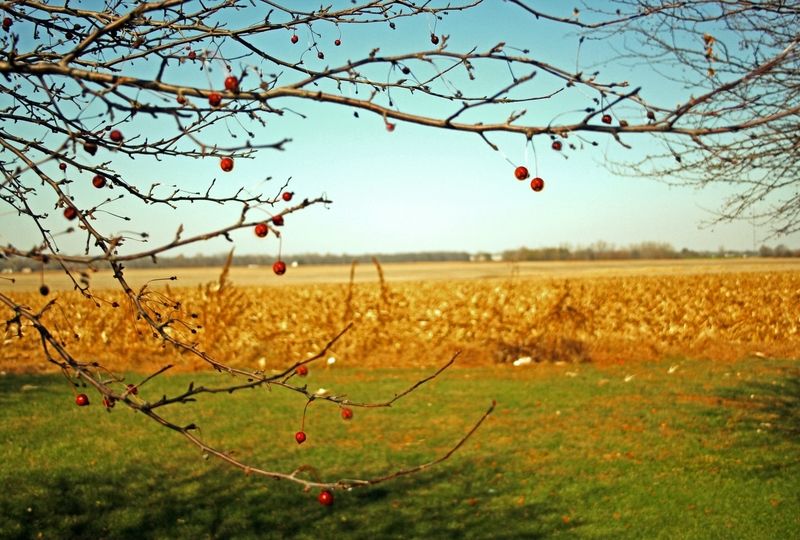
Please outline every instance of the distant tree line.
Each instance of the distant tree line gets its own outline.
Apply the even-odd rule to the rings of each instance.
[[[289,263],[296,262],[300,265],[348,264],[356,261],[363,263],[371,263],[372,257],[376,257],[381,263],[411,262],[469,261],[471,257],[470,253],[464,252],[435,251],[429,252],[359,254],[325,254],[311,253],[292,255],[284,255],[284,259]],[[196,255],[140,259],[127,262],[125,266],[129,268],[146,268],[161,267],[165,268],[202,267],[220,267],[225,264],[228,254],[221,253],[213,255]],[[246,266],[250,265],[265,266],[271,266],[275,261],[274,255],[234,255],[232,265],[237,266]],[[9,268],[16,270],[32,266],[29,260],[18,258],[4,258],[0,253],[0,268]],[[45,267],[49,269],[60,268],[54,261],[50,261]]]
[[[744,251],[726,250],[723,246],[715,251],[698,251],[685,248],[677,251],[670,243],[652,242],[646,242],[620,247],[601,241],[586,247],[578,247],[574,248],[564,245],[557,247],[531,248],[522,247],[518,249],[503,251],[502,260],[515,262],[528,261],[602,260],[659,259],[681,259],[704,258],[737,257],[800,257],[800,249],[791,249],[782,244],[775,247],[763,246],[756,252],[751,250]]]
[[[565,245],[554,247],[532,248],[523,247],[494,254],[488,252],[472,253],[461,251],[448,251],[360,254],[326,254],[310,253],[284,256],[288,262],[296,262],[300,265],[349,264],[353,262],[370,263],[373,256],[383,263],[415,262],[478,261],[500,260],[510,262],[536,261],[604,260],[713,258],[728,257],[800,257],[800,249],[792,249],[782,244],[772,247],[764,245],[757,251],[743,251],[727,250],[722,247],[714,251],[698,251],[685,248],[678,250],[668,243],[645,242],[622,247],[600,241],[585,247],[572,247]],[[167,257],[131,261],[125,265],[131,268],[143,268],[220,267],[225,264],[227,253],[212,255],[199,255]],[[275,258],[269,255],[236,255],[233,259],[233,266],[271,266]],[[30,266],[30,261],[18,258],[5,258],[0,253],[0,269],[11,269],[17,271]],[[51,261],[46,265],[46,269],[58,269],[58,265]]]

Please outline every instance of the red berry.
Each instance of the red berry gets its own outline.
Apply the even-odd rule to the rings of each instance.
[[[109,137],[113,142],[117,142],[118,143],[122,141],[123,140],[123,136],[120,130],[116,129],[115,129],[110,132]]]
[[[188,58],[191,60],[195,60],[196,58],[196,52],[194,51],[190,51],[188,54]]]
[[[294,44],[298,43],[299,39],[299,37],[295,34],[293,34],[290,40],[292,44]]]
[[[602,114],[601,121],[605,124],[611,124],[612,122],[612,118],[610,114],[604,114],[603,116]]]
[[[87,395],[82,393],[76,396],[75,401],[76,404],[81,407],[90,405],[89,404],[89,399]]]
[[[138,387],[132,384],[126,384],[126,389],[129,394],[136,395],[138,394]]]
[[[536,192],[539,192],[543,190],[544,186],[544,181],[543,179],[539,177],[534,177],[536,178],[533,178],[530,185],[531,185],[531,189]]]
[[[42,284],[39,289],[39,291],[42,296],[46,296],[48,295],[50,291],[49,288],[46,284]]]
[[[115,403],[113,398],[111,398],[104,396],[103,399],[103,404],[105,408],[109,409],[114,407]]]
[[[217,107],[221,105],[222,101],[222,96],[220,93],[216,92],[211,92],[208,97],[209,104],[213,107]]]
[[[59,168],[61,171],[65,171],[67,168],[67,164],[65,163],[61,163],[59,164]]]
[[[319,59],[324,59],[324,53],[322,51],[318,51],[317,55]]]
[[[98,147],[96,143],[92,142],[85,142],[83,146],[84,150],[91,155],[95,155],[98,149]]]
[[[341,417],[345,420],[349,420],[353,418],[353,414],[354,414],[352,409],[346,407],[341,409]]]
[[[430,39],[432,44],[437,45],[439,42],[439,37],[432,33]]]
[[[71,206],[67,206],[64,210],[63,214],[66,219],[71,221],[75,219],[76,218],[78,214],[77,210],[73,207]]]
[[[411,73],[411,69],[409,67],[405,66],[401,70],[403,74],[408,75]]]
[[[6,17],[5,19],[4,17],[2,24],[4,29],[7,30],[10,28],[13,23],[12,19],[10,17]]]
[[[529,177],[529,173],[528,169],[524,166],[517,166],[514,172],[516,179],[521,181],[526,179]]]
[[[187,99],[182,95],[178,95],[176,98],[177,103],[182,105],[186,103],[187,101]]]
[[[283,261],[279,260],[273,264],[273,272],[277,275],[281,275],[285,274],[286,270],[286,265]]]
[[[233,170],[234,166],[234,162],[232,158],[230,157],[223,157],[220,161],[220,168],[225,172],[229,172]]]
[[[234,76],[228,76],[224,82],[225,89],[231,92],[238,92],[239,88],[239,83],[238,79]]]
[[[389,132],[393,132],[396,126],[396,124],[388,122],[386,122],[385,126],[387,131]]]
[[[333,493],[329,490],[322,490],[318,496],[318,500],[321,504],[325,506],[329,506],[333,505],[334,501],[334,497]]]
[[[554,141],[553,141],[551,145],[552,149],[556,151],[560,151],[562,149],[562,145],[561,141],[556,140]]]
[[[106,180],[103,176],[99,175],[95,175],[93,178],[92,183],[94,187],[100,189],[106,186]]]
[[[339,46],[341,45],[341,41],[340,39],[336,39],[334,42],[334,45],[338,47]]]
[[[307,367],[308,366],[303,365],[296,367],[295,373],[299,376],[304,377],[308,375],[309,371]]]
[[[268,226],[264,223],[258,223],[254,228],[254,232],[256,236],[262,238],[268,235]]]
[[[284,219],[282,215],[277,215],[273,216],[272,221],[275,226],[283,226],[284,224]]]
[[[302,431],[298,431],[295,435],[295,439],[297,443],[297,444],[301,444],[306,441],[306,434]]]
[[[293,197],[293,193],[291,192],[284,192],[283,194],[282,192],[282,197],[283,201],[287,202],[291,201]]]

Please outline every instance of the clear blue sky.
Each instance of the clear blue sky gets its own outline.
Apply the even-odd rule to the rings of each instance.
[[[291,188],[300,198],[327,194],[335,203],[327,208],[315,207],[285,219],[283,253],[318,252],[348,253],[444,250],[497,251],[523,246],[586,245],[599,240],[619,245],[649,241],[669,242],[678,248],[707,249],[749,249],[762,243],[765,233],[744,222],[703,228],[729,190],[717,187],[698,191],[686,188],[672,188],[651,179],[615,177],[604,165],[605,160],[640,156],[655,148],[647,136],[628,137],[634,149],[624,150],[609,139],[594,137],[601,145],[563,154],[551,151],[547,139],[536,140],[539,174],[547,183],[543,192],[533,193],[526,182],[517,182],[506,158],[535,170],[533,156],[522,137],[495,137],[503,152],[494,152],[476,136],[399,123],[394,133],[386,132],[382,119],[363,111],[356,119],[351,110],[313,103],[282,102],[308,116],[285,115],[256,130],[258,143],[288,137],[294,139],[284,152],[262,151],[255,160],[237,160],[233,174],[220,173],[216,156],[196,161],[167,160],[157,163],[108,155],[97,158],[113,159],[116,168],[142,187],[156,180],[202,190],[216,176],[221,194],[242,185],[274,193],[285,178],[292,177]],[[500,41],[531,50],[538,58],[566,67],[575,66],[577,39],[554,25],[532,19],[506,3],[490,2],[470,15],[451,15],[438,22],[437,33],[452,35],[450,49],[487,48]],[[236,219],[239,210],[197,205],[178,212],[165,208],[130,206],[120,201],[113,208],[134,218],[135,226],[106,216],[98,221],[113,230],[148,230],[152,245],[170,239],[181,222],[189,235],[225,225]],[[398,21],[398,30],[342,27],[342,47],[327,46],[325,63],[332,65],[367,54],[376,45],[385,53],[408,52],[429,46],[429,27],[434,22],[429,18],[414,22]],[[3,209],[0,213],[0,242],[28,246],[37,240],[31,227]],[[643,86],[645,97],[674,97],[675,90],[644,69],[629,73],[620,69],[607,75],[629,76],[632,86]],[[528,122],[546,123],[561,110],[581,104],[582,97],[575,93],[556,100],[528,105]],[[237,253],[277,253],[275,238],[257,239],[249,229],[235,234]],[[288,32],[269,36],[269,45],[282,55],[299,55],[307,36],[294,48],[288,42]],[[488,92],[504,73],[478,69],[474,90]],[[101,197],[86,180],[73,185],[73,195],[97,203]],[[220,252],[229,248],[228,242],[214,241],[182,251],[187,254]],[[560,88],[556,81],[543,78],[530,88],[543,92]],[[580,61],[590,63],[605,53],[586,47]],[[331,27],[321,28],[323,44],[339,35]],[[220,129],[207,136],[227,145],[227,131]],[[768,241],[798,246],[800,238],[796,236]],[[61,245],[79,250],[83,239],[63,240]],[[143,123],[126,127],[126,134],[149,128]],[[64,226],[60,213],[51,216],[55,228]],[[452,110],[441,104],[430,110],[438,114]],[[263,183],[266,174],[275,180]],[[308,61],[321,68],[314,57]],[[398,95],[400,106],[408,104]]]

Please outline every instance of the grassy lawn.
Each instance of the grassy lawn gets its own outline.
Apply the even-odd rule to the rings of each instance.
[[[5,376],[0,379],[0,481],[4,487],[0,503],[0,538],[423,538],[800,538],[800,367],[796,362],[755,359],[733,363],[678,361],[604,367],[584,365],[454,369],[389,410],[357,410],[354,420],[344,423],[334,407],[316,402],[308,411],[305,445],[294,443],[304,401],[278,389],[207,397],[197,404],[173,407],[167,417],[200,425],[202,437],[257,465],[287,472],[304,463],[317,468],[324,479],[378,474],[433,458],[455,441],[495,398],[497,411],[458,454],[433,470],[368,489],[337,493],[334,507],[323,507],[294,484],[248,477],[213,459],[207,460],[179,436],[120,406],[106,413],[93,393],[91,407],[75,407],[69,386],[57,376]],[[320,386],[358,398],[388,397],[422,374],[419,370],[313,370],[307,381],[312,389]],[[215,377],[178,375],[158,379],[141,389],[145,400],[184,389],[190,380],[212,385]]]

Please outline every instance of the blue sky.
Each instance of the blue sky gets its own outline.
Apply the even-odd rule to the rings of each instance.
[[[584,245],[600,240],[619,245],[655,240],[693,249],[749,249],[761,243],[766,233],[745,222],[703,227],[730,190],[719,186],[702,190],[670,187],[653,179],[616,177],[604,166],[605,161],[639,157],[656,148],[647,135],[626,138],[634,150],[625,150],[608,138],[592,137],[600,145],[573,152],[553,153],[546,138],[534,139],[537,161],[522,137],[494,136],[502,151],[494,152],[476,136],[399,123],[394,132],[387,132],[381,118],[362,111],[357,119],[349,109],[288,100],[281,103],[307,115],[270,119],[266,127],[257,129],[257,142],[293,138],[284,152],[264,150],[253,160],[237,159],[234,173],[220,173],[217,156],[198,160],[133,161],[110,154],[97,157],[111,160],[127,179],[145,187],[156,180],[202,190],[216,176],[220,193],[233,191],[240,185],[274,194],[286,178],[292,177],[290,189],[302,198],[325,194],[335,202],[327,208],[316,207],[285,218],[283,253],[320,252],[347,253],[444,250],[497,251],[523,246]],[[538,22],[504,3],[491,2],[469,15],[451,15],[438,22],[437,33],[451,35],[450,49],[487,48],[500,41],[531,50],[536,57],[567,68],[575,65],[577,38],[551,23]],[[134,225],[103,215],[97,222],[111,230],[147,230],[152,244],[170,240],[181,222],[189,235],[235,222],[239,209],[197,204],[182,211],[118,203],[110,208],[132,216]],[[342,27],[342,47],[327,46],[325,63],[332,65],[367,54],[376,45],[385,53],[409,52],[430,47],[429,36],[432,18],[398,22],[398,29]],[[645,71],[607,67],[607,78],[631,76],[631,85],[642,86],[645,97],[674,99],[680,89]],[[553,100],[529,104],[527,122],[547,123],[561,111],[579,106],[590,97],[575,91]],[[0,243],[13,241],[26,248],[36,240],[30,225],[0,209]],[[238,253],[277,253],[276,238],[257,239],[249,229],[234,234]],[[299,55],[308,37],[300,31],[301,43],[293,47],[288,42],[288,31],[265,37],[264,45],[290,58]],[[543,192],[533,193],[526,182],[516,181],[509,161],[537,170],[547,183]],[[478,93],[504,83],[507,71],[479,68],[473,90]],[[88,178],[73,185],[72,194],[89,205],[107,196],[92,189]],[[410,102],[403,96],[395,95],[399,107],[416,106],[436,114],[446,114],[453,105]],[[174,253],[216,253],[230,248],[226,241],[213,241]],[[556,80],[541,77],[529,88],[543,93],[560,88]],[[607,52],[585,45],[580,62],[590,64]],[[174,74],[190,82],[207,78],[189,65]],[[223,128],[207,133],[206,140],[235,145]],[[126,137],[154,128],[143,122],[125,126]],[[331,42],[339,34],[330,26],[317,28],[324,34],[321,43]],[[60,240],[66,249],[80,249],[82,238]],[[800,237],[768,240],[796,246]],[[58,228],[64,225],[59,212],[50,218]],[[224,77],[218,68],[210,80]]]

